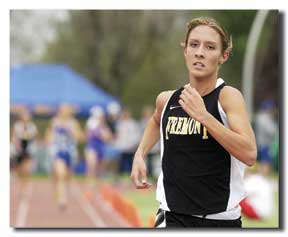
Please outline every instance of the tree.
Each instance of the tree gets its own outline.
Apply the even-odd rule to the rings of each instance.
[[[233,54],[221,70],[221,75],[231,85],[241,88],[241,74],[243,59],[243,55],[249,31],[256,12],[256,10],[202,11],[108,11],[80,10],[82,11],[70,11],[70,21],[58,26],[58,38],[49,44],[44,58],[46,62],[61,62],[69,65],[74,69],[87,77],[98,86],[119,97],[124,104],[132,108],[138,114],[143,104],[153,104],[158,93],[162,91],[179,87],[187,82],[187,74],[180,42],[184,39],[186,29],[185,24],[192,18],[203,15],[214,18],[224,25],[233,37],[233,43],[234,47]]]
[[[57,22],[61,22],[66,20],[67,14],[63,11],[39,10],[10,10],[10,61],[11,65],[19,64],[36,63],[40,62],[44,52],[46,44],[50,41],[54,39],[56,32],[53,26]]]

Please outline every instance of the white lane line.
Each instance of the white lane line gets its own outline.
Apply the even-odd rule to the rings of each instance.
[[[16,220],[15,228],[21,228],[25,227],[27,217],[29,206],[29,202],[32,195],[32,183],[29,183],[25,190],[24,191],[25,195],[24,196],[21,200],[17,211]]]
[[[91,204],[83,197],[82,193],[75,183],[74,185],[71,185],[71,190],[75,197],[75,198],[80,206],[90,219],[95,227],[107,227],[100,216],[95,212],[95,210]]]

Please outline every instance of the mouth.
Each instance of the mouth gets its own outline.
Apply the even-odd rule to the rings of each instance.
[[[192,64],[197,67],[202,67],[202,68],[206,66],[202,63],[200,62],[196,62]]]

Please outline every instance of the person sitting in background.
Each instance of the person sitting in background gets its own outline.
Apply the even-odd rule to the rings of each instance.
[[[105,119],[104,112],[102,108],[98,106],[94,106],[91,110],[89,119],[87,120],[86,127],[87,144],[85,150],[85,156],[87,168],[86,171],[86,176],[88,180],[88,183],[92,184],[93,179],[97,173],[98,177],[103,173],[102,166],[104,155],[104,147],[106,142],[110,141],[113,137],[111,131],[107,125]]]

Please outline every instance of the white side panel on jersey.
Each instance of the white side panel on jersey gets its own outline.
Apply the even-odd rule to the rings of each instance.
[[[233,208],[238,205],[241,200],[245,197],[245,192],[243,180],[244,178],[245,164],[240,161],[230,154],[231,161],[230,180],[230,193],[227,208],[226,210],[229,210]],[[223,109],[219,101],[218,102],[218,109],[222,120],[224,124],[227,129],[229,127],[226,114]]]
[[[161,172],[158,178],[157,184],[156,197],[157,200],[160,204],[160,208],[164,210],[170,211],[167,204],[165,193],[163,181],[163,172],[161,169]],[[162,121],[167,105],[170,100],[171,96],[175,93],[173,92],[167,101],[164,107],[163,108],[161,115],[160,124],[160,142],[161,151],[160,156],[161,162],[162,164],[162,160],[164,151],[164,143],[163,138],[164,140],[162,129]]]
[[[224,84],[224,80],[222,78],[218,78],[216,82],[215,88],[216,88],[222,84],[223,82]]]

